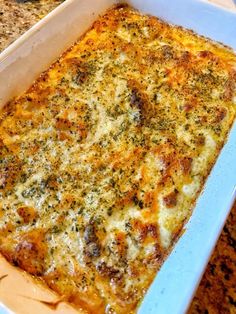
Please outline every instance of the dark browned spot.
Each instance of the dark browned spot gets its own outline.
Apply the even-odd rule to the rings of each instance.
[[[223,94],[223,99],[227,101],[228,101],[232,100],[234,87],[234,83],[230,81],[227,81],[225,85],[225,90]]]
[[[163,197],[163,200],[166,206],[169,208],[175,207],[177,205],[177,201],[178,191],[175,189],[174,191]]]
[[[188,157],[185,157],[183,158],[179,161],[181,169],[183,173],[184,174],[186,175],[190,173],[192,162],[192,158]]]
[[[205,144],[205,139],[204,135],[198,135],[195,139],[195,143],[199,146],[201,146]]]
[[[3,158],[1,163],[0,164],[0,189],[7,189],[11,189],[14,184],[18,178],[21,174],[22,173],[22,169],[21,165],[22,165],[21,161],[15,156],[9,156],[5,155]]]
[[[192,110],[194,107],[194,105],[193,104],[188,102],[189,103],[186,103],[181,107],[184,112],[188,112]]]
[[[7,178],[5,173],[0,173],[0,188],[4,188],[6,184],[6,178]]]
[[[229,76],[225,84],[225,89],[223,95],[223,99],[227,101],[232,101],[233,96],[236,88],[236,72],[231,71],[233,72],[229,73]]]
[[[198,53],[198,57],[203,58],[207,58],[214,61],[218,61],[218,57],[212,52],[207,50],[202,50],[204,51],[201,51]]]
[[[133,201],[135,205],[136,205],[141,209],[143,209],[144,205],[143,201],[139,199],[138,198],[136,194],[132,197],[132,199]]]
[[[119,277],[119,270],[113,267],[114,266],[109,266],[104,262],[102,262],[97,265],[97,270],[101,276],[105,277],[109,277],[111,280],[111,278],[115,278]]]
[[[88,244],[85,249],[85,253],[88,257],[92,258],[93,257],[99,257],[101,254],[101,248],[100,244],[99,244],[96,242],[92,242]]]
[[[227,110],[224,108],[218,108],[214,122],[216,123],[220,123],[226,116],[227,114]]]
[[[88,243],[93,242],[97,241],[97,237],[95,231],[95,227],[93,223],[88,224],[85,228],[84,233],[84,239],[86,244],[90,244]]]
[[[141,111],[143,110],[144,102],[141,97],[140,93],[139,93],[138,89],[134,88],[133,89],[131,93],[131,97],[130,100],[131,106],[136,108],[140,110]]]
[[[181,55],[177,60],[177,65],[181,66],[185,66],[184,67],[189,65],[191,60],[191,53],[188,51],[184,51]]]
[[[47,253],[47,248],[44,237],[44,232],[41,230],[34,230],[32,233],[26,234],[22,237],[20,241],[17,245],[14,252],[13,257],[13,263],[18,266],[25,270],[31,274],[41,276],[45,271],[45,257]]]
[[[85,227],[84,234],[84,239],[86,246],[84,251],[87,257],[92,258],[99,257],[101,253],[101,246],[99,242],[99,240],[96,234],[96,230],[95,225],[93,222],[91,222]]]
[[[64,118],[57,117],[56,120],[56,121],[55,125],[56,129],[61,130],[66,130],[70,129],[73,124],[68,119]]]
[[[80,85],[84,83],[87,80],[88,74],[89,73],[84,70],[78,69],[76,74],[75,81],[78,85]]]
[[[174,52],[173,47],[172,47],[168,45],[164,45],[162,46],[161,46],[160,50],[164,60],[166,61],[170,60],[174,58]]]
[[[23,219],[24,223],[28,223],[32,221],[37,217],[37,213],[35,209],[35,208],[27,206],[22,206],[17,209],[17,212],[22,219]]]
[[[140,231],[140,240],[143,241],[148,237],[150,237],[154,239],[157,239],[158,235],[157,229],[157,225],[155,224],[149,223],[151,224],[145,224],[141,226]]]

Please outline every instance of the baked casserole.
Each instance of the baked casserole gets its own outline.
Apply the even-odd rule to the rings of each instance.
[[[226,139],[235,118],[236,90],[236,56],[229,48],[199,36],[188,30],[168,24],[154,17],[142,14],[128,6],[115,6],[96,21],[88,32],[37,79],[28,91],[6,104],[0,113],[0,251],[10,262],[42,280],[65,300],[88,313],[134,313],[157,272],[183,230],[184,225],[190,216],[196,200],[213,165]]]

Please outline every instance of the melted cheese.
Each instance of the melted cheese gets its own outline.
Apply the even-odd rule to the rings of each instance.
[[[47,285],[71,302],[90,313],[133,313],[191,214],[192,208],[208,174],[226,138],[235,116],[235,69],[236,59],[231,50],[181,28],[171,26],[155,18],[141,14],[128,7],[119,7],[111,10],[97,21],[87,33],[37,80],[27,92],[7,104],[0,114],[0,250],[7,259],[30,273],[43,279]]]

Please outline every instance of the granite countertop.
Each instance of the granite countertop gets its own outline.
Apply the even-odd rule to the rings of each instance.
[[[236,201],[212,256],[194,298],[190,308],[188,314],[193,314],[197,313],[206,314],[231,314],[236,313]],[[62,0],[34,0],[30,1],[24,0],[0,0],[0,51],[1,51],[50,11],[62,2]]]
[[[33,25],[58,5],[64,1],[62,0],[33,0],[29,1],[25,0],[0,0],[0,52],[10,44]]]

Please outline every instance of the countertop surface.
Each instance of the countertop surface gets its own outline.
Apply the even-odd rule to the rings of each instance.
[[[202,279],[189,310],[188,314],[193,314],[197,313],[206,314],[232,314],[236,313],[236,201],[225,226]],[[30,1],[24,0],[0,0],[0,52],[23,33],[44,16],[63,1],[61,0],[34,0]],[[213,0],[220,4],[225,3],[228,7],[232,4],[232,0],[227,0],[223,1],[219,0]]]

